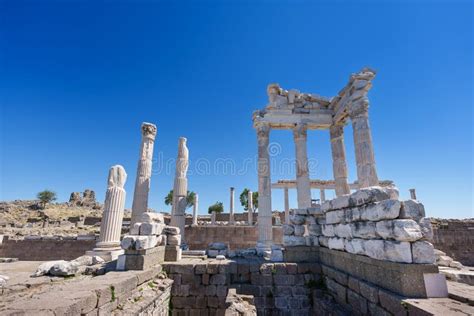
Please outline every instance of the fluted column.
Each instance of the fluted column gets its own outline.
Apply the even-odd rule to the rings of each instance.
[[[230,197],[229,214],[229,222],[230,224],[234,224],[235,221],[234,216],[234,197],[235,189],[234,187],[230,187]]]
[[[194,225],[198,225],[198,206],[199,198],[198,194],[195,194],[194,198],[193,207],[193,219],[192,224]]]
[[[352,121],[355,152],[356,156],[357,170],[359,188],[362,188],[379,185],[376,169],[373,146],[371,132],[368,117],[368,109],[369,103],[367,97],[363,97],[355,101],[354,101],[350,109],[349,114]]]
[[[253,193],[252,191],[248,191],[248,223],[249,225],[253,225]]]
[[[115,165],[109,170],[108,183],[108,188],[107,188],[103,214],[101,222],[99,239],[93,251],[85,253],[89,255],[96,255],[101,257],[108,262],[115,259],[123,252],[120,245],[120,241],[123,218],[124,212],[126,193],[124,189],[124,185],[126,181],[127,175],[123,167],[119,165]]]
[[[264,123],[260,123],[255,126],[257,131],[258,151],[258,188],[259,192],[258,203],[258,233],[257,250],[260,252],[264,250],[268,250],[271,248],[272,240],[272,216],[271,193],[270,161],[269,150],[268,152],[269,142],[270,125]]]
[[[333,166],[333,174],[335,181],[335,186],[336,196],[342,196],[340,195],[350,194],[350,188],[348,182],[348,172],[347,168],[344,141],[344,134],[343,125],[338,124],[330,127],[330,138],[332,154]]]
[[[182,244],[185,242],[185,212],[187,204],[187,176],[189,153],[186,144],[186,138],[182,137],[179,139],[179,143],[178,154],[176,164],[175,178],[173,192],[173,200],[170,225],[176,227],[180,228]]]
[[[150,123],[143,123],[141,127],[142,137],[139,159],[133,199],[131,221],[131,225],[139,221],[142,214],[148,211],[148,198],[150,186],[150,181],[152,170],[152,166],[153,150],[157,129],[155,125]]]
[[[307,130],[305,125],[298,125],[294,127],[293,132],[294,140],[295,144],[296,160],[296,180],[297,196],[298,208],[301,209],[311,207],[311,192],[309,174],[308,166],[307,149]]]
[[[286,186],[284,189],[284,204],[285,218],[285,222],[286,224],[290,224],[289,204],[289,190]]]

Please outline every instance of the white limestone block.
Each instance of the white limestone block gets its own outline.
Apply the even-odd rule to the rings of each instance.
[[[290,218],[290,222],[295,225],[303,225],[305,223],[306,217],[301,215],[291,215]]]
[[[421,239],[422,235],[420,227],[414,220],[408,219],[399,219],[395,220],[381,221],[376,223],[376,231],[377,235],[384,239],[393,239],[399,241],[415,241]]]
[[[322,234],[322,229],[321,225],[317,224],[311,224],[306,227],[308,227],[308,231],[311,236],[318,236]]]
[[[435,253],[434,252],[434,248],[432,244],[426,241],[418,241],[411,244],[413,261],[414,263],[427,264],[434,264],[436,261]]]
[[[322,234],[327,237],[333,237],[335,236],[335,232],[334,225],[322,225]]]
[[[376,186],[372,187],[361,189],[355,192],[350,195],[350,206],[358,206],[376,202],[378,202],[390,199],[390,194],[385,191],[382,187]]]
[[[419,225],[424,239],[428,240],[432,240],[433,238],[433,231],[431,221],[429,218],[423,218],[419,220]]]
[[[165,226],[164,224],[160,223],[153,222],[151,223],[142,223],[142,225],[140,227],[140,235],[161,235]]]
[[[349,224],[337,224],[339,225],[335,225],[335,235],[342,238],[352,238],[351,227]]]
[[[163,233],[167,235],[179,235],[180,233],[180,229],[177,227],[171,226],[167,226],[163,229]]]
[[[384,241],[382,240],[378,240],[374,239],[372,240],[364,240],[363,245],[363,247],[365,251],[365,255],[375,259],[382,260],[385,258],[384,251]]]
[[[328,248],[336,250],[344,250],[344,239],[342,238],[333,237],[328,239]]]
[[[286,224],[282,226],[283,235],[289,235],[287,236],[294,235],[295,230],[293,225],[289,224]]]
[[[350,224],[351,229],[351,233],[353,237],[365,239],[372,239],[377,237],[376,232],[376,223],[374,222],[355,222]]]
[[[306,244],[306,238],[302,236],[283,236],[283,242],[284,246],[290,246],[288,247],[295,246],[305,246]]]
[[[319,236],[318,241],[319,241],[319,245],[327,248],[328,246],[328,242],[329,238],[325,236]]]
[[[171,246],[177,246],[181,245],[181,235],[169,235],[167,239],[167,244]]]
[[[305,232],[305,226],[301,225],[294,225],[294,235],[297,236],[303,236]]]
[[[374,204],[368,205],[363,209],[361,209],[361,220],[378,221],[388,219],[394,219],[398,217],[400,212],[401,203],[397,200],[385,200]]]
[[[139,235],[140,233],[140,227],[142,223],[140,222],[136,222],[138,223],[134,223],[132,227],[130,229],[129,234],[132,235]]]
[[[336,224],[341,222],[344,218],[344,211],[342,210],[339,210],[335,211],[331,211],[326,213],[326,223],[329,224]]]
[[[425,210],[423,204],[415,200],[406,200],[408,201],[403,201],[401,204],[400,214],[399,218],[408,219],[412,219],[418,222],[423,218],[425,217]]]
[[[389,261],[407,263],[412,263],[412,258],[411,247],[409,242],[389,241],[384,241],[384,249],[385,259]]]
[[[345,251],[346,251],[353,254],[365,255],[364,242],[364,241],[365,240],[356,238],[354,239],[349,240],[347,239],[345,240],[344,245]]]

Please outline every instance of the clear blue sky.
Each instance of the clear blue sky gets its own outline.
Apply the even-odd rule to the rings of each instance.
[[[1,171],[0,200],[33,199],[38,191],[47,188],[57,191],[60,201],[68,200],[70,192],[92,187],[103,201],[109,166],[121,163],[129,173],[127,206],[131,207],[140,139],[139,125],[145,120],[159,125],[154,155],[163,162],[176,157],[178,137],[187,136],[191,162],[188,188],[200,194],[200,212],[205,213],[209,205],[218,200],[229,206],[228,188],[234,185],[238,194],[245,187],[258,189],[254,163],[257,147],[251,120],[252,112],[267,104],[266,85],[276,81],[287,89],[293,88],[330,97],[344,87],[351,73],[369,65],[378,71],[370,97],[370,116],[379,178],[395,180],[404,198],[409,198],[408,189],[414,186],[430,217],[473,217],[473,5],[471,1],[456,1],[286,2],[223,1],[219,2],[109,1],[12,1],[0,0],[0,39]],[[312,178],[333,178],[328,131],[311,131],[308,137],[308,156],[317,162],[311,173]],[[167,211],[163,199],[173,182],[174,166],[168,171],[157,163],[152,178],[149,207]],[[294,158],[294,147],[291,131],[276,131],[270,136],[282,152],[274,157],[274,164],[279,165]],[[351,181],[356,179],[351,126],[346,126],[346,147]],[[295,177],[293,170],[272,170],[272,180]],[[283,209],[282,191],[273,193],[273,209]],[[218,167],[221,161],[233,161],[238,172]],[[291,192],[291,206],[296,207],[295,192]],[[208,161],[212,170],[203,173]]]

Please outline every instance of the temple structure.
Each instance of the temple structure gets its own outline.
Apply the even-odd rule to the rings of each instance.
[[[344,141],[343,128],[350,120],[352,122],[357,170],[357,179],[358,189],[379,185],[374,156],[370,127],[368,117],[369,101],[367,95],[375,75],[375,71],[369,68],[364,68],[360,72],[352,74],[347,85],[334,98],[327,98],[314,94],[302,93],[297,90],[284,90],[277,84],[270,84],[267,89],[269,102],[263,110],[258,110],[253,113],[253,125],[257,132],[258,148],[258,177],[259,199],[259,214],[258,218],[259,234],[257,248],[267,250],[271,248],[272,235],[271,218],[272,214],[271,195],[270,157],[268,151],[270,131],[274,129],[280,129],[292,130],[295,142],[296,164],[296,181],[298,208],[306,208],[311,206],[311,183],[309,177],[307,151],[307,130],[329,130],[332,153],[333,164],[334,186],[337,196],[350,194]]]

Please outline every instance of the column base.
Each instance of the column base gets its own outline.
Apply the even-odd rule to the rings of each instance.
[[[118,259],[118,256],[124,254],[124,250],[122,249],[104,249],[96,248],[91,251],[86,251],[86,255],[91,256],[97,256],[101,257],[104,261],[109,262]]]

